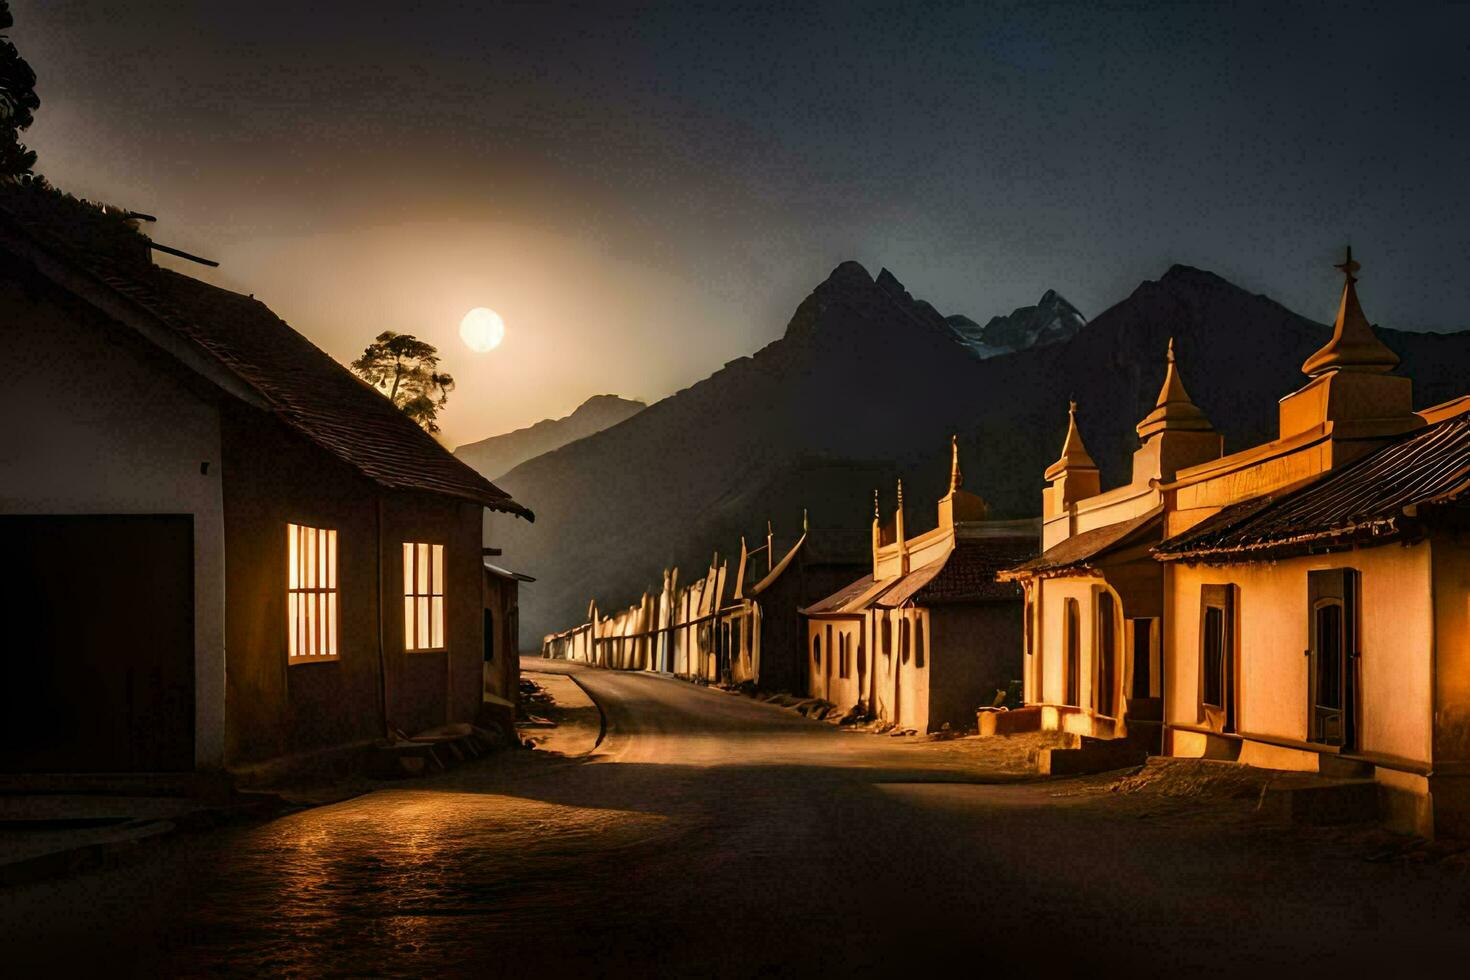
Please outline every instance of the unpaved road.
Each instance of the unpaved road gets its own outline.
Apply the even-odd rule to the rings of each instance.
[[[1365,861],[1362,851],[1248,821],[1125,806],[1069,782],[1018,781],[1003,771],[1016,760],[1002,746],[982,757],[972,742],[934,744],[839,732],[780,709],[659,677],[581,670],[575,676],[606,711],[607,738],[589,758],[566,759],[540,752],[509,753],[442,775],[256,825],[181,838],[128,866],[0,892],[0,941],[11,976],[80,968],[135,975],[476,976],[984,974],[1003,969],[1112,975],[1240,976],[1243,970],[1342,977],[1390,967],[1401,973],[1470,950],[1470,874],[1462,864]]]

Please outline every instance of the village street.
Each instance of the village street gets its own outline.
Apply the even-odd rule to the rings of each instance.
[[[11,970],[60,972],[75,959],[134,974],[447,975],[581,975],[865,972],[910,976],[925,967],[976,974],[1008,966],[1140,974],[1217,975],[1249,968],[1313,975],[1409,966],[1470,948],[1470,869],[1461,861],[1378,860],[1356,840],[1262,825],[1245,814],[1143,804],[1103,790],[1109,779],[1038,781],[1004,773],[1019,762],[1003,745],[977,754],[977,741],[929,742],[843,732],[773,706],[665,678],[525,660],[527,669],[571,671],[606,712],[607,736],[592,756],[569,760],[548,752],[509,752],[439,775],[261,823],[176,838],[144,862],[0,891],[0,925]]]

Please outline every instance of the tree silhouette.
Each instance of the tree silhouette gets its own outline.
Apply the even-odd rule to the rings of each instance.
[[[455,382],[449,374],[438,371],[439,357],[435,347],[410,335],[384,330],[351,365],[353,372],[386,395],[403,413],[430,433],[438,433],[437,412],[446,404],[449,392],[453,390]]]
[[[39,107],[39,99],[34,90],[36,79],[34,72],[5,34],[0,34],[0,180],[13,180],[31,177],[36,155],[20,141],[19,133],[31,126],[34,111]],[[0,31],[8,30],[14,23],[7,0],[0,0]]]

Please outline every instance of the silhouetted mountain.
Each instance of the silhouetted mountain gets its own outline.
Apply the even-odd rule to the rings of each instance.
[[[1053,290],[1047,290],[1035,306],[1020,307],[1007,316],[995,316],[983,327],[967,316],[955,315],[945,318],[951,328],[978,357],[989,357],[1056,343],[1070,338],[1086,325],[1086,319],[1075,307]]]
[[[875,281],[855,262],[838,268],[799,305],[783,338],[610,429],[527,462],[496,482],[519,499],[536,501],[536,525],[496,519],[491,534],[519,568],[539,577],[520,597],[525,642],[580,621],[592,596],[606,607],[635,600],[668,563],[679,563],[683,581],[707,568],[711,550],[737,548],[740,534],[762,534],[769,517],[781,532],[797,526],[807,506],[814,526],[866,528],[872,514],[872,490],[881,487],[885,517],[894,504],[894,479],[904,477],[909,529],[930,527],[948,474],[948,437],[958,431],[966,487],[985,496],[997,518],[1038,515],[1043,468],[1058,455],[1065,431],[1067,398],[1076,395],[1082,433],[1108,487],[1126,481],[1137,423],[1151,406],[1163,379],[1167,340],[1173,335],[1184,382],[1234,450],[1276,435],[1278,399],[1304,383],[1299,365],[1327,339],[1328,328],[1202,270],[1177,266],[1101,314],[1065,341],[981,360],[969,355],[945,318],[913,297],[886,271]],[[1462,393],[1470,376],[1470,332],[1439,335],[1382,331],[1381,336],[1402,358],[1421,407]],[[1366,307],[1373,312],[1372,277],[1361,286]],[[1322,297],[1322,313],[1335,310],[1336,292]]]
[[[605,394],[591,397],[566,417],[540,421],[528,427],[459,446],[454,454],[492,481],[525,461],[615,425],[647,408],[643,401],[625,399],[615,395]]]

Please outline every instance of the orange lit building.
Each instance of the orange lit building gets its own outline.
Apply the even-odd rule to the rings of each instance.
[[[1414,413],[1411,379],[1390,374],[1399,360],[1377,337],[1361,310],[1355,286],[1358,266],[1349,257],[1332,339],[1302,365],[1307,384],[1281,400],[1278,439],[1180,472],[1163,484],[1167,538],[1156,550],[1164,571],[1166,752],[1377,781],[1389,823],[1422,833],[1470,834],[1470,485],[1470,398]]]
[[[997,580],[996,573],[1037,550],[1035,521],[989,521],[987,504],[980,496],[963,490],[957,447],[953,443],[949,491],[938,502],[936,528],[910,538],[906,533],[901,485],[894,520],[883,525],[875,498],[870,573],[806,609],[808,694],[832,702],[841,713],[853,710],[900,727],[930,732],[947,724],[962,731],[974,725],[978,706],[989,705],[1020,676],[1021,596],[1017,586]]]

